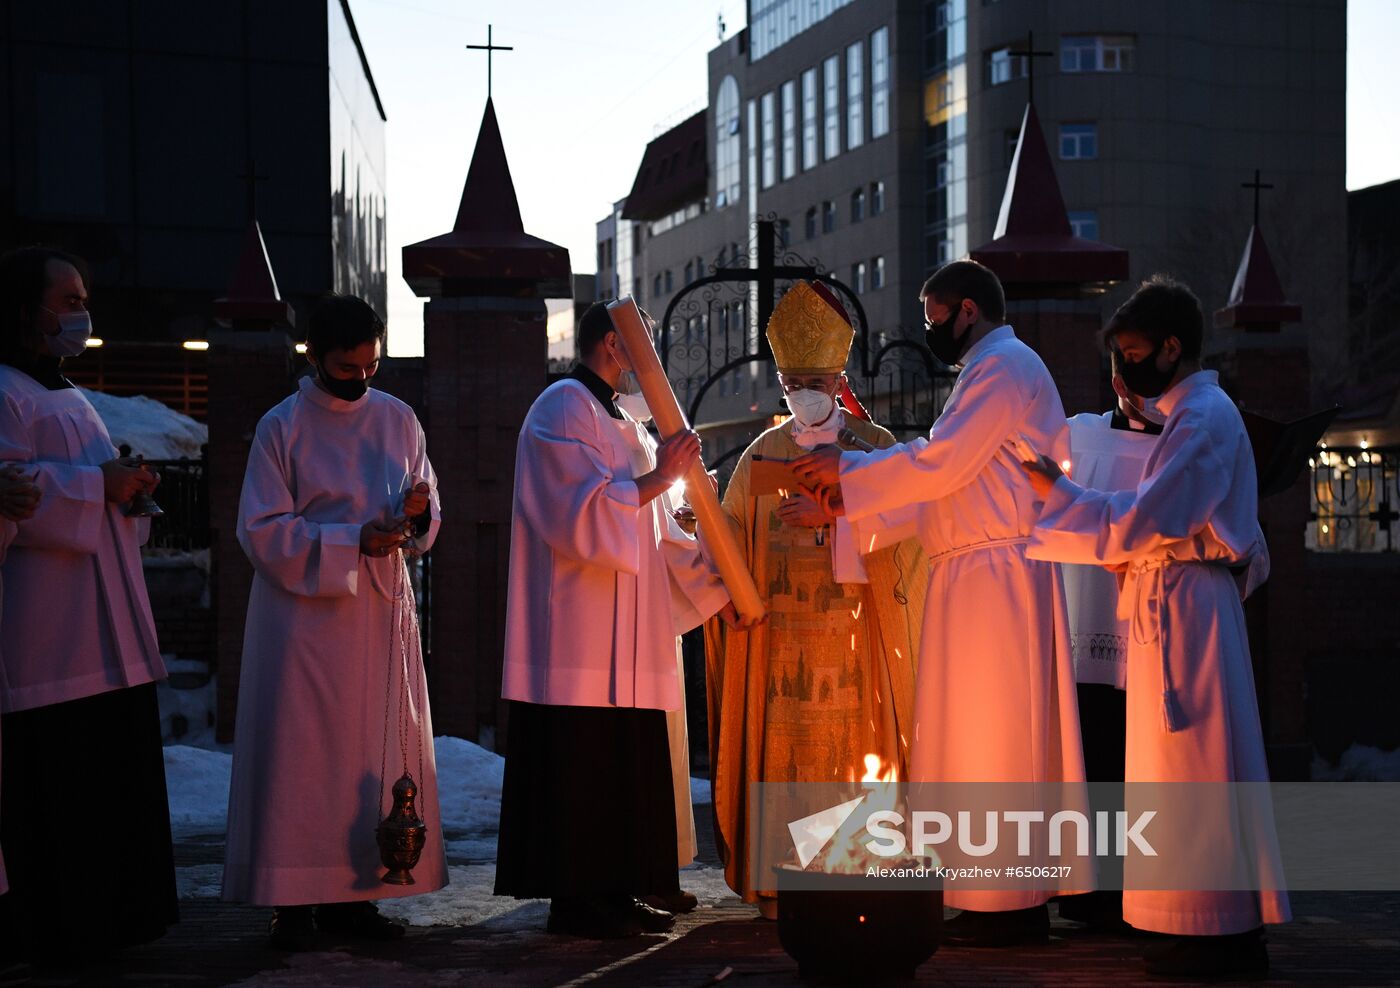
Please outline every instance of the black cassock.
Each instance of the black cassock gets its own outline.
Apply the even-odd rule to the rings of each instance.
[[[521,898],[541,898],[628,895],[638,897],[675,894],[679,889],[675,808],[665,713],[661,710],[510,703],[495,890],[495,894]]]

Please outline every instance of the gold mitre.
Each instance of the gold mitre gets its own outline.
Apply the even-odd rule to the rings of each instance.
[[[844,308],[833,292],[825,284],[799,280],[787,291],[774,310],[768,322],[766,333],[779,371],[786,374],[836,374],[844,371],[854,334],[851,322]]]

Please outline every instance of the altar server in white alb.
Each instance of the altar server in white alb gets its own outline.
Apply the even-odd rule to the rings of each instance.
[[[1121,808],[1121,784],[1124,777],[1126,722],[1125,690],[1129,621],[1119,615],[1119,581],[1116,574],[1098,565],[1067,564],[1062,566],[1074,663],[1086,776],[1097,792],[1112,801],[1112,809]],[[1117,351],[1110,348],[1111,380],[1117,399],[1114,409],[1101,413],[1082,412],[1069,418],[1071,478],[1082,486],[1110,492],[1136,488],[1162,427],[1143,398],[1129,391],[1122,379]],[[1121,930],[1121,889],[1106,887],[1091,894],[1061,898],[1059,916],[1108,930]]]
[[[929,583],[917,671],[910,771],[914,783],[1037,783],[1053,801],[1080,805],[1084,775],[1064,597],[1056,565],[1026,558],[1025,551],[1038,508],[1033,490],[1005,439],[1023,433],[1040,449],[1064,459],[1068,452],[1066,419],[1058,391],[1043,362],[1006,324],[1004,291],[994,273],[976,261],[959,260],[941,267],[922,289],[931,352],[943,363],[961,368],[955,387],[927,437],[868,453],[819,449],[795,461],[794,469],[810,483],[837,489],[862,553],[916,533],[929,558]],[[945,902],[965,911],[945,926],[945,941],[957,945],[999,947],[1046,940],[1050,926],[1046,903],[1053,894],[1085,887],[1068,884],[1052,888],[945,888]],[[1039,844],[1032,854],[1005,864],[1048,865],[1044,847]],[[898,516],[912,520],[913,531],[882,528]]]
[[[42,496],[38,486],[26,476],[19,464],[7,464],[0,468],[0,579],[3,579],[3,564],[6,552],[17,533],[17,523],[32,517]],[[0,853],[0,896],[9,890],[2,853]],[[3,668],[3,643],[0,641],[0,668]],[[4,807],[0,806],[0,816]]]
[[[74,961],[161,937],[178,916],[156,683],[165,678],[139,552],[149,533],[149,519],[127,515],[133,496],[156,490],[158,474],[119,459],[107,429],[89,401],[63,374],[63,359],[83,353],[92,330],[82,260],[48,248],[27,247],[0,256],[0,463],[16,464],[40,491],[32,514],[18,521],[1,570],[4,615],[0,618],[0,700],[3,759],[0,830],[10,891],[0,899],[0,959]]]
[[[447,884],[426,684],[416,653],[416,626],[403,610],[413,606],[402,548],[410,536],[421,550],[431,546],[439,522],[438,502],[423,431],[409,406],[370,385],[382,355],[384,325],[368,303],[351,296],[332,296],[320,302],[310,318],[306,354],[315,371],[300,380],[298,390],[265,415],[256,429],[242,492],[236,533],[255,570],[245,632],[236,727],[223,898],[275,906],[270,942],[282,949],[310,949],[329,936],[389,940],[404,930],[381,915],[370,900],[428,892]],[[426,843],[411,886],[385,884],[374,831],[392,805],[391,788],[404,769],[401,737],[407,734],[407,763],[418,785],[417,810],[427,827]]]
[[[526,416],[517,447],[503,688],[510,705],[495,892],[520,898],[551,898],[550,932],[608,939],[666,930],[674,913],[642,903],[645,898],[678,899],[677,818],[666,714],[682,704],[675,638],[719,612],[737,622],[728,595],[696,544],[672,519],[664,496],[699,456],[699,437],[683,431],[653,450],[642,425],[618,410],[618,381],[632,366],[602,302],[583,315],[576,336],[581,361],[573,374],[543,391]]]
[[[1149,954],[1148,972],[1161,975],[1238,976],[1262,974],[1268,965],[1260,927],[1290,919],[1272,816],[1264,785],[1229,787],[1231,783],[1267,783],[1268,775],[1241,599],[1267,576],[1268,555],[1257,517],[1257,484],[1253,454],[1240,414],[1218,383],[1217,373],[1200,368],[1203,321],[1198,301],[1186,286],[1156,275],[1119,308],[1104,332],[1119,356],[1126,388],[1154,402],[1166,421],[1137,488],[1116,493],[1083,488],[1046,457],[1026,465],[1045,503],[1028,554],[1036,558],[1113,567],[1124,573],[1123,612],[1129,616],[1126,777],[1130,817],[1136,800],[1152,801],[1158,858],[1127,858],[1123,918],[1136,928],[1177,935]],[[1219,783],[1193,789],[1187,799],[1162,802],[1174,789],[1135,795],[1134,783]],[[1162,890],[1162,877],[1181,880],[1185,890]]]

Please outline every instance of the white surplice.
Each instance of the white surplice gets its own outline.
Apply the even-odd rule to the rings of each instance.
[[[650,441],[643,426],[631,418],[613,419],[582,383],[568,378],[548,387],[531,407],[521,431],[517,452],[502,696],[507,699],[538,704],[677,710],[683,705],[675,639],[717,613],[730,598],[693,539],[670,517],[665,496],[640,505],[636,478],[650,469]]]
[[[972,346],[946,406],[927,437],[868,454],[843,453],[840,472],[846,515],[862,553],[916,533],[930,559],[930,578],[918,667],[910,769],[913,782],[1065,783],[1068,802],[1080,804],[1084,777],[1076,697],[1062,587],[1056,564],[1026,559],[1025,549],[1040,506],[1007,438],[1024,437],[1042,452],[1062,460],[1068,452],[1066,420],[1057,389],[1040,358],[1003,325]],[[1001,911],[1028,908],[1046,902],[1053,890],[972,890],[948,888],[944,902],[962,909]],[[1073,876],[1076,884],[1061,891],[1083,890],[1086,876]],[[1015,864],[1044,863],[1028,857]]]
[[[255,570],[245,630],[230,798],[223,898],[269,905],[324,903],[413,895],[439,888],[447,882],[426,682],[419,664],[406,676],[399,637],[395,632],[395,598],[406,576],[401,556],[371,557],[359,553],[359,530],[368,521],[388,522],[401,512],[405,493],[419,480],[433,487],[428,531],[416,541],[426,550],[435,537],[439,517],[436,485],[422,429],[409,406],[375,388],[353,403],[336,399],[306,376],[297,391],[264,416],[256,431],[241,496],[237,535]],[[400,745],[400,699],[406,678],[408,687],[408,767],[419,784],[417,811],[429,829],[412,886],[384,885],[374,829],[392,806],[391,788],[405,767]]]
[[[138,549],[149,533],[149,519],[127,518],[121,506],[106,501],[101,464],[118,456],[104,423],[78,388],[49,389],[14,367],[0,366],[0,462],[18,462],[34,473],[43,496],[33,517],[19,523],[3,567],[3,662],[0,666],[0,710],[17,712],[165,679]],[[61,620],[35,621],[33,615],[54,613],[61,606]]]
[[[1111,685],[1120,690],[1125,688],[1128,629],[1127,619],[1118,616],[1119,582],[1115,574],[1097,565],[1066,564],[1062,566],[1076,679],[1078,683]],[[1069,418],[1071,478],[1083,487],[1112,492],[1135,489],[1141,480],[1145,463],[1156,442],[1157,435],[1142,430],[1113,428],[1113,410],[1101,414],[1082,413]]]
[[[1168,417],[1136,489],[1115,493],[1088,490],[1063,477],[1047,499],[1028,554],[1036,558],[1126,568],[1121,612],[1130,618],[1127,684],[1126,781],[1130,784],[1159,782],[1266,783],[1268,774],[1241,599],[1267,576],[1268,555],[1257,517],[1257,482],[1252,449],[1238,410],[1219,386],[1216,372],[1200,371],[1179,382],[1158,400],[1157,409]],[[1223,786],[1209,808],[1195,806],[1176,849],[1202,855],[1236,848],[1265,891],[1134,891],[1134,860],[1125,863],[1124,920],[1139,928],[1181,935],[1230,934],[1290,918],[1282,880],[1277,839],[1267,805],[1241,815]]]

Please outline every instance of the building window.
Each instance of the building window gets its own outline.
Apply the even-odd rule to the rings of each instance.
[[[837,216],[836,205],[834,201],[828,200],[823,202],[822,207],[822,227],[823,233],[830,233],[834,232],[836,228]]]
[[[662,276],[658,274],[654,276],[652,295],[653,298],[660,298],[662,294]]]
[[[819,125],[817,85],[817,69],[807,69],[802,76],[802,167],[804,171],[814,168],[819,162],[818,129]]]
[[[1081,160],[1097,158],[1097,125],[1093,123],[1067,123],[1060,125],[1060,158],[1064,160]]]
[[[883,181],[877,181],[870,184],[870,215],[873,217],[883,213],[885,206],[885,189]]]
[[[1098,240],[1099,234],[1097,215],[1095,210],[1081,210],[1079,211],[1070,211],[1068,215],[1073,235],[1088,240]]]
[[[598,242],[597,247],[597,256],[596,263],[597,267],[600,271],[607,267],[605,263],[605,255],[604,242]]]
[[[883,289],[886,283],[885,276],[885,258],[882,256],[876,256],[871,263],[871,287],[876,290]]]
[[[791,242],[790,223],[788,219],[778,219],[775,225],[775,230],[777,247],[781,249],[785,249],[789,247]]]
[[[889,36],[887,27],[882,27],[871,35],[871,138],[876,139],[890,133],[890,109],[889,105],[890,87]]]
[[[672,271],[669,269],[664,270],[664,288],[666,293],[668,294],[672,292],[674,288],[673,277]]]
[[[809,208],[805,215],[805,236],[807,240],[815,239],[817,232],[817,210],[815,206]]]
[[[775,116],[776,104],[775,93],[770,92],[763,95],[761,99],[761,187],[767,189],[776,183],[776,123]]]
[[[864,218],[866,201],[865,200],[865,193],[863,189],[857,189],[851,194],[850,211],[852,223],[861,222]]]
[[[1010,55],[1011,47],[1007,46],[987,52],[986,56],[988,85],[998,86],[1027,76],[1027,57]]]
[[[847,48],[847,149],[859,148],[864,142],[864,84],[863,43],[858,41]]]
[[[825,60],[823,67],[824,101],[824,160],[831,160],[840,154],[840,64],[839,56],[833,55]]]
[[[1004,165],[1009,168],[1015,157],[1019,142],[1019,130],[1007,130],[1005,133],[1004,156]]]
[[[1094,36],[1065,36],[1061,38],[1061,71],[1068,73],[1097,72],[1125,72],[1134,70],[1135,37],[1131,35],[1098,35]]]
[[[726,76],[720,85],[716,99],[715,118],[716,135],[715,188],[715,208],[724,208],[738,203],[740,198],[740,137],[739,92],[737,84],[732,76]]]
[[[694,262],[688,261],[686,264],[684,271],[684,279],[683,284],[690,284],[694,279]]]
[[[797,173],[797,122],[796,83],[790,80],[783,84],[781,90],[782,132],[782,178],[786,180],[792,178]]]
[[[854,291],[858,294],[862,294],[866,291],[867,285],[867,266],[865,262],[858,262],[851,267],[851,285]]]

